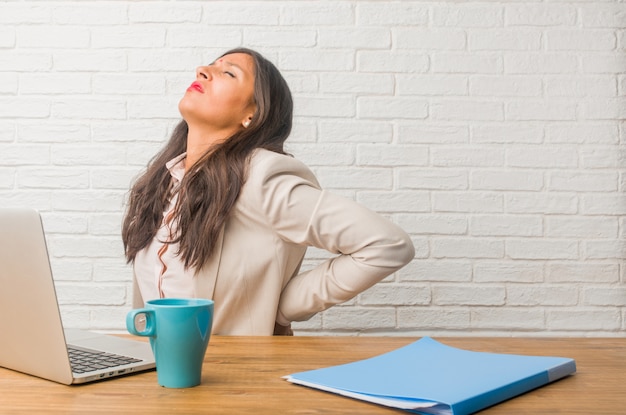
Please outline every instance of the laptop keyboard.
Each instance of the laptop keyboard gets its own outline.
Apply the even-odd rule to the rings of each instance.
[[[83,373],[120,366],[141,361],[140,359],[115,354],[80,348],[68,345],[68,349],[71,366],[74,373]]]

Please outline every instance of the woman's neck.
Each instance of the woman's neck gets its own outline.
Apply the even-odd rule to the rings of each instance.
[[[214,146],[222,142],[233,133],[217,132],[207,132],[202,130],[194,129],[190,127],[187,136],[187,146],[185,164],[185,170],[188,170],[193,165]]]

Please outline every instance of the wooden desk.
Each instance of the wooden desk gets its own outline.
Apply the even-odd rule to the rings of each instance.
[[[214,336],[211,340],[204,363],[202,385],[188,389],[168,389],[157,386],[155,371],[81,386],[65,386],[0,368],[0,414],[83,414],[90,413],[115,414],[284,414],[399,414],[404,412],[288,383],[281,376],[297,372],[374,356],[412,342],[418,338],[369,337],[226,337]],[[485,415],[510,414],[520,415],[555,414],[583,414],[626,415],[626,338],[618,339],[579,338],[573,339],[479,338],[436,338],[444,344],[479,351],[573,357],[577,363],[577,374],[480,412]]]

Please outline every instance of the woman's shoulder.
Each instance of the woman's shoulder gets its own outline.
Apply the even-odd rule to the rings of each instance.
[[[292,156],[287,154],[283,154],[262,148],[257,148],[252,152],[251,161],[252,164],[261,164],[259,165],[268,164],[282,163],[293,164],[302,164],[304,167],[304,163],[303,163]]]
[[[251,156],[250,163],[249,179],[259,179],[264,181],[281,176],[297,176],[311,181],[316,185],[318,185],[317,179],[311,169],[302,162],[290,155],[282,154],[264,149],[256,149]]]

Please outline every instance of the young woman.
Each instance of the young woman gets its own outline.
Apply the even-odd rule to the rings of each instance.
[[[143,307],[144,301],[162,297],[201,297],[215,300],[213,333],[233,335],[292,334],[290,322],[305,320],[321,311],[350,299],[408,263],[414,257],[414,248],[408,235],[391,222],[352,201],[322,190],[315,177],[306,166],[284,152],[283,145],[291,130],[293,106],[290,90],[276,67],[256,52],[242,48],[229,51],[209,65],[197,68],[195,78],[178,105],[182,118],[165,147],[153,158],[131,189],[122,234],[127,260],[134,264],[134,307]],[[336,255],[308,272],[299,272],[307,246],[316,246]]]

